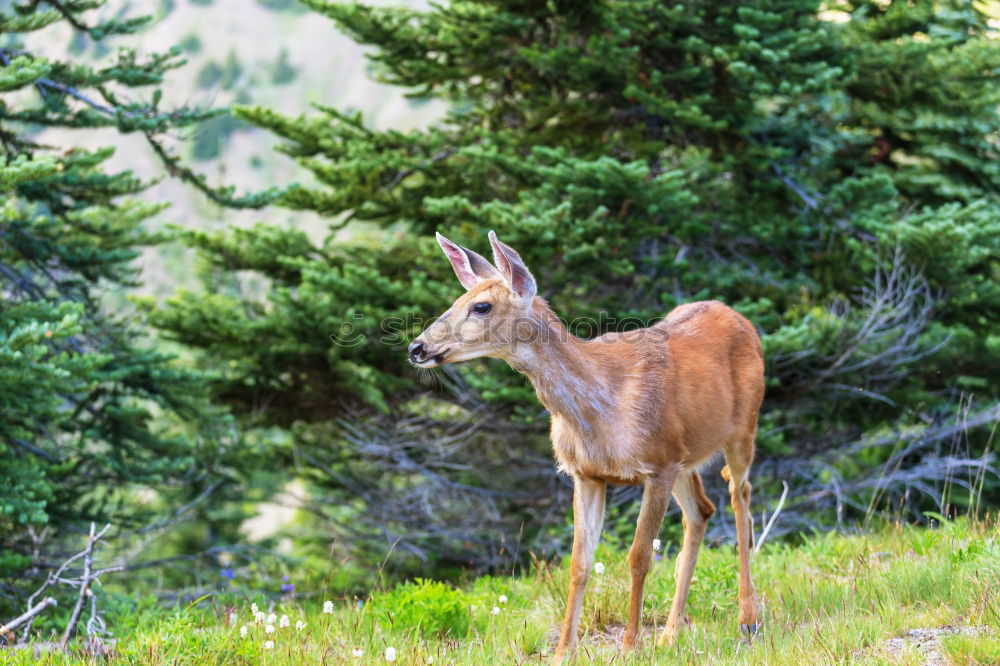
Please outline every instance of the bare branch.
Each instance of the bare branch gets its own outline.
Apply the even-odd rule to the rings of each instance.
[[[789,490],[788,482],[783,480],[783,492],[773,513],[763,529],[753,551],[753,556],[757,555],[770,532],[774,524],[777,517],[780,513],[787,497]]]
[[[92,521],[90,528],[90,532],[85,550],[83,551],[84,561],[83,574],[80,581],[80,592],[76,603],[61,639],[61,643],[64,648],[75,631],[86,597],[92,593],[90,587],[92,582],[97,577],[91,574],[92,566],[92,555],[94,546],[109,528],[110,524],[106,525],[99,534],[95,534],[95,525]]]
[[[837,333],[832,339],[809,348],[771,356],[771,363],[782,377],[783,389],[799,395],[807,392],[832,390],[893,404],[884,393],[905,377],[907,368],[939,350],[945,342],[927,346],[920,338],[930,322],[935,301],[928,283],[921,273],[907,264],[901,251],[897,247],[888,266],[879,266],[852,302],[843,301],[832,304],[827,311],[838,323]]]
[[[34,618],[48,607],[57,605],[57,601],[52,597],[47,597],[36,605],[20,616],[0,627],[0,636],[1,636]]]

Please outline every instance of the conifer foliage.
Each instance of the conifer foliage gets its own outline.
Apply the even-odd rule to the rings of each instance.
[[[49,0],[0,4],[0,459],[0,577],[27,585],[30,575],[44,574],[67,539],[93,521],[112,521],[117,531],[140,527],[169,502],[196,495],[213,481],[213,462],[219,455],[218,425],[205,398],[203,374],[177,366],[169,356],[155,350],[131,312],[109,306],[110,293],[135,285],[139,250],[162,239],[144,229],[147,221],[164,207],[135,198],[147,185],[128,172],[110,173],[104,166],[114,149],[86,150],[73,145],[51,146],[51,135],[38,136],[46,128],[81,130],[108,127],[124,132],[142,132],[155,144],[166,130],[186,127],[207,115],[190,109],[161,109],[159,86],[166,72],[182,63],[175,53],[144,55],[123,48],[103,66],[57,60],[31,49],[62,24],[96,42],[138,30],[146,18],[98,20],[100,2]],[[137,501],[137,489],[160,491],[156,501]],[[5,584],[3,598],[12,598]]]
[[[484,551],[470,553],[470,530],[430,529],[457,517],[435,511],[373,511],[384,502],[434,506],[443,487],[471,494],[489,517],[492,509],[540,534],[557,485],[549,471],[544,415],[527,383],[497,361],[449,367],[438,386],[423,385],[405,360],[405,342],[422,327],[412,314],[436,315],[460,290],[432,239],[435,230],[481,251],[488,228],[518,249],[540,282],[540,291],[580,336],[655,319],[680,302],[719,297],[751,318],[763,333],[769,388],[761,423],[758,488],[765,492],[787,478],[801,491],[785,515],[786,528],[824,506],[860,507],[889,464],[888,488],[910,487],[915,506],[936,500],[939,481],[980,473],[939,449],[962,397],[975,394],[972,421],[995,421],[1000,352],[1000,208],[997,152],[1000,46],[978,4],[954,1],[822,3],[811,0],[728,2],[455,0],[426,10],[304,0],[371,50],[378,78],[451,103],[447,119],[421,132],[374,131],[357,115],[320,105],[311,116],[288,117],[260,107],[241,108],[238,115],[282,138],[281,149],[313,173],[316,185],[293,187],[279,201],[284,207],[317,211],[339,222],[366,222],[349,242],[312,243],[304,234],[276,225],[185,237],[224,275],[247,270],[269,278],[271,287],[259,293],[183,293],[153,314],[158,325],[219,369],[218,396],[256,421],[286,433],[277,461],[312,480],[317,512],[349,539],[399,538],[417,554],[433,539],[437,551],[484,562]],[[437,445],[463,424],[470,428],[446,456]],[[425,441],[411,438],[415,422]]]

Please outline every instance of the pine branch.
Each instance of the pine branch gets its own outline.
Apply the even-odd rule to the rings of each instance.
[[[437,153],[428,160],[415,167],[407,168],[399,171],[394,176],[383,188],[388,191],[392,189],[400,183],[401,181],[420,170],[422,170],[446,159],[458,151],[458,147],[452,147]]]
[[[75,29],[90,34],[92,28],[83,23],[64,5],[56,0],[44,0],[42,1],[54,8],[58,13],[62,15],[67,22]]]
[[[161,142],[150,132],[144,132],[147,142],[166,167],[169,174],[193,186],[204,194],[212,201],[222,206],[240,209],[259,209],[265,207],[281,195],[281,191],[273,187],[261,193],[245,195],[237,197],[232,195],[235,190],[233,186],[213,188],[206,184],[204,176],[196,173],[188,167],[182,165],[179,158],[170,154],[163,146]]]
[[[42,86],[46,88],[57,90],[83,102],[95,109],[105,114],[113,117],[119,115],[116,110],[108,106],[102,104],[82,93],[73,87],[53,81],[49,79],[38,79],[36,85]],[[139,115],[133,112],[123,111],[120,113],[126,117],[136,117]]]
[[[276,188],[270,188],[262,193],[234,196],[235,187],[223,187],[213,188],[205,183],[205,177],[182,165],[179,158],[169,154],[152,131],[145,130],[143,133],[154,152],[162,161],[170,175],[190,184],[207,196],[212,201],[222,206],[240,209],[260,209],[274,201],[282,192]],[[143,119],[157,121],[172,121],[178,119],[184,109],[164,114],[152,114],[127,110],[98,101],[74,87],[48,78],[39,78],[35,83],[44,99],[46,89],[60,92],[82,102],[91,108],[111,118]],[[0,62],[6,66],[11,62],[5,49],[0,49]],[[400,172],[394,180],[393,186],[414,171],[408,169],[409,173]],[[431,161],[438,161],[448,156],[445,155]]]

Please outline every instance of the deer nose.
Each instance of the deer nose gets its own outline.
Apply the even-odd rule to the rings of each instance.
[[[422,342],[415,342],[410,345],[408,349],[409,355],[410,360],[414,362],[420,361],[424,351],[424,346]]]

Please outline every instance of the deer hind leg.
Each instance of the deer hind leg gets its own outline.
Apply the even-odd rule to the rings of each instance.
[[[681,509],[684,532],[682,549],[677,557],[675,568],[675,592],[667,624],[658,641],[660,645],[672,644],[686,625],[687,621],[684,613],[694,570],[709,518],[714,514],[715,507],[705,494],[700,475],[697,470],[689,470],[678,476],[673,491],[673,495]]]
[[[677,473],[676,468],[671,467],[645,481],[641,506],[634,540],[628,556],[631,573],[631,588],[628,620],[622,646],[626,650],[633,648],[639,639],[643,604],[644,584],[651,564],[653,542],[660,530]]]
[[[604,515],[606,487],[606,482],[576,477],[574,481],[573,509],[574,513],[574,535],[570,568],[570,583],[566,609],[553,662],[558,665],[564,658],[573,656],[577,645],[577,630],[582,606],[584,591],[593,565],[594,553],[600,534]]]
[[[751,486],[747,479],[754,450],[752,437],[739,445],[727,448],[725,452],[727,464],[722,471],[723,478],[728,481],[737,532],[739,560],[739,580],[738,599],[740,628],[751,637],[757,632],[760,620],[759,613],[759,604],[752,580],[750,568],[750,556],[754,540],[754,521],[750,510]]]

